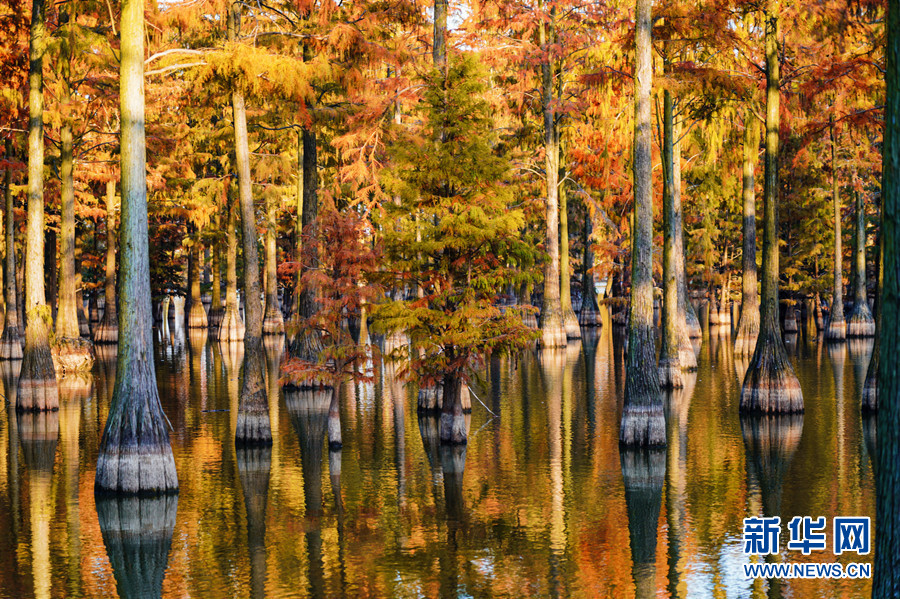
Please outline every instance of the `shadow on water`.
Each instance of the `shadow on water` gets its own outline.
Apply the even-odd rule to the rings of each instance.
[[[803,414],[791,414],[789,415],[745,415],[740,418],[741,431],[744,442],[748,483],[750,516],[757,516],[761,512],[762,517],[780,517],[785,476],[801,439],[803,428]],[[767,596],[771,599],[781,598],[783,581],[774,578],[769,581]],[[780,561],[779,555],[765,555],[766,561]],[[756,593],[760,592],[761,578],[754,583]]]
[[[627,448],[622,447],[619,452],[624,485],[624,489],[632,563],[632,575],[636,590],[635,595],[637,599],[648,599],[656,596],[656,552],[658,523],[661,505],[663,484],[666,474],[666,451],[661,449]]]
[[[326,584],[323,558],[322,535],[323,498],[322,484],[323,450],[328,424],[328,412],[331,399],[331,389],[285,391],[285,402],[291,421],[299,442],[305,506],[305,538],[308,557],[307,592],[312,597],[326,597]]]
[[[51,523],[53,519],[53,500],[51,494],[51,484],[59,434],[59,412],[30,412],[17,414],[17,426],[25,464],[29,477],[29,515],[31,530],[31,564],[34,596],[38,599],[50,597],[52,577],[51,550]]]
[[[157,497],[96,497],[96,509],[103,541],[113,572],[119,597],[123,599],[155,599],[161,596],[176,519],[178,495],[166,495]]]
[[[250,573],[251,597],[257,599],[266,596],[267,561],[266,556],[266,518],[272,451],[271,447],[237,447],[236,458],[240,482],[242,488],[247,521],[247,534],[250,559]]]

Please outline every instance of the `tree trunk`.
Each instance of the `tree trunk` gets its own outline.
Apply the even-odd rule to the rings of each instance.
[[[455,445],[467,444],[467,430],[462,402],[462,380],[457,374],[445,374],[443,382],[443,400],[440,419],[440,444]]]
[[[331,390],[329,407],[328,412],[328,424],[327,426],[329,451],[336,451],[342,449],[342,438],[340,416],[340,385],[339,381],[335,381]]]
[[[682,388],[684,384],[681,374],[680,351],[682,333],[679,312],[676,254],[680,248],[675,245],[674,173],[673,114],[673,99],[670,91],[664,90],[663,142],[663,225],[664,241],[663,264],[663,290],[662,339],[658,367],[660,383],[663,388]]]
[[[211,254],[212,262],[212,280],[210,310],[208,316],[208,326],[215,334],[223,317],[224,309],[221,291],[221,237],[217,236],[215,239]],[[217,215],[217,221],[216,225],[219,232],[221,232],[221,218]]]
[[[105,205],[107,214],[106,221],[106,247],[104,293],[104,312],[103,317],[94,333],[94,342],[100,344],[113,344],[118,342],[118,319],[116,303],[116,272],[115,257],[116,253],[115,214],[115,180],[112,179],[106,182],[106,194]]]
[[[81,339],[76,302],[75,236],[75,196],[73,176],[73,140],[71,122],[65,118],[60,131],[61,145],[61,200],[59,290],[59,301],[57,310],[55,343],[52,349],[56,371],[61,374],[90,372],[94,359],[91,341]]]
[[[299,324],[300,310],[300,298],[303,290],[302,279],[302,266],[304,258],[303,249],[303,238],[304,208],[305,194],[304,190],[305,168],[303,137],[302,131],[298,136],[298,172],[297,183],[295,233],[296,238],[295,257],[297,264],[296,279],[291,317],[295,325]]]
[[[232,102],[235,138],[235,148],[241,216],[244,265],[244,298],[246,322],[244,339],[245,359],[244,381],[241,393],[235,438],[238,445],[271,445],[272,439],[264,375],[262,335],[262,309],[260,293],[257,242],[256,219],[251,186],[246,112],[243,93],[236,88],[232,93]],[[228,25],[229,42],[235,40],[240,28],[240,5],[234,5],[229,12]]]
[[[201,285],[201,255],[199,239],[195,239],[189,249],[188,270],[189,294],[188,298],[189,306],[187,317],[187,329],[208,329],[208,322],[206,312],[202,302]]]
[[[877,261],[878,267],[877,273],[875,305],[875,319],[876,327],[873,353],[870,358],[861,399],[861,408],[864,413],[873,413],[878,411],[878,383],[880,363],[881,332],[882,320],[882,305],[884,274],[884,237],[883,227],[876,246],[878,251]],[[884,194],[882,194],[882,201],[881,214],[884,215]]]
[[[747,356],[753,353],[759,333],[760,323],[759,300],[757,287],[755,187],[755,167],[759,143],[759,133],[756,120],[751,110],[746,110],[743,144],[743,183],[742,190],[743,212],[742,235],[743,239],[742,262],[742,297],[741,314],[737,329],[735,341],[735,355]]]
[[[843,341],[846,337],[846,324],[844,316],[843,297],[842,264],[842,242],[841,209],[837,176],[837,166],[835,156],[836,138],[832,121],[831,128],[832,195],[834,216],[834,282],[832,304],[828,322],[825,332],[825,339],[831,341]]]
[[[886,356],[895,356],[894,352],[900,350],[900,185],[897,178],[900,173],[900,85],[898,69],[900,56],[900,1],[889,0],[887,14],[887,36],[886,101],[883,155],[882,232],[883,271],[882,294],[878,297],[877,310],[881,318],[879,335]],[[900,377],[895,359],[884,359],[879,363],[877,437],[878,465],[876,472],[876,530],[872,597],[878,599],[900,596],[900,518],[900,480],[897,457],[900,453]]]
[[[434,67],[446,73],[447,63],[447,26],[449,7],[449,0],[434,0],[434,13],[433,46],[432,50]]]
[[[572,307],[571,294],[571,285],[569,251],[568,220],[567,195],[566,187],[563,183],[559,188],[560,241],[560,301],[566,335],[567,339],[581,339],[581,332],[577,317]]]
[[[29,45],[30,60],[28,81],[29,87],[28,196],[26,235],[25,276],[26,290],[26,329],[22,368],[18,383],[17,410],[58,410],[58,389],[49,340],[51,317],[51,309],[46,303],[45,295],[43,170],[44,166],[43,117],[43,58],[47,42],[44,19],[44,0],[33,0]]]
[[[236,215],[236,206],[233,198],[229,196],[227,211],[226,234],[226,296],[224,312],[217,331],[217,339],[221,342],[237,342],[243,340],[245,331],[243,321],[239,309],[237,297],[237,276],[236,272],[238,237]]]
[[[284,333],[284,325],[283,316],[279,305],[277,275],[277,246],[276,241],[277,219],[277,209],[276,200],[268,198],[266,208],[266,233],[265,237],[266,251],[266,310],[263,325],[263,333],[269,335],[280,335]]]
[[[766,6],[765,29],[766,72],[766,130],[764,195],[765,203],[762,269],[762,298],[760,318],[760,334],[742,386],[740,404],[740,412],[783,413],[802,412],[803,403],[800,385],[786,354],[779,324],[778,280],[779,270],[779,253],[777,233],[777,223],[779,136],[780,73],[778,41],[778,20],[772,0]]]
[[[672,129],[673,147],[673,158],[672,162],[673,180],[672,194],[673,198],[673,223],[674,231],[673,245],[675,249],[675,268],[678,291],[679,312],[678,317],[681,330],[681,338],[679,356],[682,370],[692,371],[697,369],[697,357],[691,339],[695,338],[702,339],[702,331],[699,320],[689,299],[687,287],[685,261],[683,215],[681,196],[682,179],[681,174],[681,119],[673,117]]]
[[[651,145],[651,116],[650,97],[652,82],[651,0],[636,0],[635,101],[634,150],[634,226],[632,230],[632,277],[624,401],[620,433],[620,444],[628,446],[662,446],[666,443],[662,396],[656,363],[653,323],[652,236],[653,216]]]
[[[546,216],[546,237],[548,258],[544,270],[543,301],[540,317],[541,343],[542,348],[565,347],[567,342],[560,297],[559,207],[559,134],[553,102],[553,82],[550,58],[546,57],[541,64],[542,86],[542,104],[544,135],[546,181],[547,193]],[[539,27],[540,46],[545,50],[547,45],[554,42],[554,29],[551,21],[549,36],[545,24],[541,21]]]
[[[122,0],[121,8],[120,112],[121,116],[120,151],[121,190],[120,257],[121,272],[119,324],[121,339],[117,347],[117,371],[110,409],[100,444],[94,491],[122,494],[155,494],[176,492],[178,488],[177,474],[168,434],[167,421],[160,404],[154,367],[148,229],[143,79],[144,51],[144,8],[142,0]]]
[[[15,219],[12,190],[11,168],[7,168],[4,177],[5,258],[4,281],[4,290],[6,305],[6,310],[3,330],[0,336],[0,360],[17,360],[23,358],[22,347],[22,339],[19,327],[16,281],[15,234]],[[11,140],[7,138],[5,148],[7,159],[12,158],[12,147]]]
[[[90,328],[84,307],[83,279],[82,272],[84,267],[83,256],[83,235],[76,237],[75,257],[76,269],[75,283],[76,289],[76,310],[79,327],[80,336],[85,339],[91,339],[91,333]]]
[[[866,269],[866,258],[865,254],[866,240],[866,221],[863,197],[858,191],[854,191],[855,197],[855,241],[854,252],[855,266],[854,289],[854,305],[847,326],[847,337],[872,337],[875,333],[875,322],[867,298]]]
[[[584,248],[584,255],[582,269],[582,303],[578,321],[581,326],[594,327],[602,326],[602,320],[594,280],[594,274],[590,272],[594,265],[594,257],[592,249],[593,220],[587,203],[585,203]]]

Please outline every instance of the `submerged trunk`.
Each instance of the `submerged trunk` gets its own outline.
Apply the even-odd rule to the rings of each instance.
[[[121,6],[120,110],[121,117],[120,150],[121,189],[120,252],[121,274],[119,324],[121,339],[117,347],[117,371],[110,409],[100,445],[95,482],[95,492],[131,494],[158,494],[178,491],[178,480],[167,428],[168,422],[160,405],[154,365],[148,229],[143,79],[144,49],[144,8],[142,0],[123,0]]]
[[[559,205],[559,132],[553,102],[553,85],[551,67],[549,57],[541,62],[542,85],[543,135],[545,150],[545,167],[547,192],[546,215],[546,237],[548,258],[544,269],[543,302],[540,316],[541,344],[542,348],[565,347],[567,342],[560,297]],[[554,42],[552,23],[549,37],[546,31],[546,25],[541,21],[539,28],[540,43],[542,47]]]
[[[881,318],[880,341],[887,359],[881,360],[878,384],[879,411],[877,419],[876,532],[874,555],[873,597],[881,598],[900,596],[900,516],[900,480],[897,457],[900,453],[900,378],[894,352],[900,350],[900,229],[900,185],[897,178],[900,173],[900,84],[898,80],[900,65],[900,2],[889,0],[887,16],[887,85],[883,158],[883,173],[882,248],[884,264],[883,293],[879,296],[877,306]]]
[[[266,233],[265,237],[266,255],[266,310],[263,325],[263,333],[269,335],[279,335],[284,333],[284,324],[282,312],[279,306],[277,276],[277,252],[276,237],[277,217],[275,200],[270,198],[267,202],[266,211]]]
[[[463,406],[463,381],[458,375],[448,374],[443,377],[443,400],[440,419],[440,444],[458,445],[467,443],[467,430]]]
[[[262,308],[260,296],[256,222],[251,186],[246,112],[243,94],[235,88],[232,93],[235,140],[235,152],[238,177],[239,201],[241,216],[244,268],[245,334],[244,338],[245,360],[245,374],[241,393],[235,438],[238,445],[271,445],[272,439],[266,389],[264,381],[264,352],[262,342]],[[228,32],[230,42],[235,39],[240,28],[240,6],[236,5],[229,11]]]
[[[201,259],[200,244],[199,240],[195,240],[189,248],[188,269],[188,282],[189,286],[187,322],[187,329],[208,328],[208,324],[206,312],[202,302],[200,272],[201,274]]]
[[[632,235],[632,277],[624,401],[619,439],[621,444],[639,446],[661,446],[666,444],[663,405],[657,368],[653,324],[652,237],[653,217],[651,146],[651,116],[650,97],[652,82],[651,0],[636,0],[635,106],[634,145],[634,224]]]
[[[339,381],[335,381],[332,387],[328,413],[328,423],[327,427],[328,433],[328,443],[330,451],[336,451],[342,449],[342,437],[340,417],[340,385]]]
[[[567,195],[564,183],[559,188],[560,240],[560,302],[567,339],[581,339],[581,332],[577,317],[572,307],[571,294],[571,283],[569,257],[568,210]]]
[[[106,253],[104,291],[104,312],[103,317],[94,333],[94,343],[116,343],[118,339],[118,320],[116,304],[116,267],[115,262],[116,246],[115,223],[115,180],[109,180],[106,184]]]
[[[236,268],[238,239],[235,202],[230,197],[227,209],[226,238],[226,295],[225,308],[217,332],[217,339],[221,342],[236,342],[244,339],[244,325],[239,309],[237,295],[237,273]]]
[[[679,304],[676,268],[676,254],[679,249],[675,245],[673,158],[674,153],[673,134],[673,101],[670,91],[665,90],[664,97],[663,138],[663,231],[664,235],[662,340],[658,366],[660,385],[667,388],[680,388],[684,386],[681,374],[680,352],[682,329],[679,317]]]
[[[46,45],[44,15],[44,0],[33,0],[29,45],[30,59],[28,80],[29,84],[29,107],[28,176],[25,275],[26,298],[25,305],[26,321],[25,342],[22,367],[18,384],[17,410],[58,410],[58,389],[49,340],[50,335],[51,309],[46,303],[45,293],[43,168],[44,164],[43,115],[43,58]]]
[[[875,335],[875,324],[867,297],[866,270],[866,258],[865,254],[866,238],[865,208],[863,198],[859,192],[855,190],[855,237],[854,254],[855,266],[854,289],[854,304],[847,325],[847,337],[870,337]]]
[[[0,339],[0,360],[17,360],[23,358],[22,347],[22,340],[19,327],[17,293],[16,286],[16,266],[14,237],[15,233],[15,220],[12,190],[11,168],[7,168],[4,177],[4,198],[5,248],[4,290],[6,307],[4,325]],[[11,139],[6,139],[5,150],[7,158],[11,159],[12,151]]]
[[[764,187],[765,210],[762,272],[762,295],[760,333],[741,389],[740,412],[787,413],[804,411],[800,385],[786,354],[779,324],[778,280],[779,268],[779,253],[777,233],[778,170],[779,136],[780,70],[778,50],[778,22],[773,3],[767,5],[765,29],[767,94],[766,111],[766,133]]]
[[[759,133],[756,119],[751,110],[745,112],[745,122],[743,142],[743,160],[742,193],[743,212],[742,231],[743,244],[742,249],[742,296],[741,313],[736,332],[734,352],[739,356],[748,356],[753,353],[759,333],[760,323],[759,298],[757,288],[755,168],[756,160],[758,155]]]
[[[831,128],[832,195],[834,216],[834,282],[832,304],[828,322],[825,331],[825,340],[840,341],[846,339],[846,324],[844,316],[843,297],[842,264],[842,242],[841,209],[837,177],[837,167],[835,157],[835,148],[836,142],[833,122]]]

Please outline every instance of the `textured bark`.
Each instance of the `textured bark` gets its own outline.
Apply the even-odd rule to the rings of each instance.
[[[879,237],[877,262],[878,266],[876,287],[875,318],[876,327],[873,352],[870,358],[861,398],[861,408],[864,413],[873,413],[878,411],[878,383],[880,364],[881,330],[882,316],[882,305],[884,274],[884,256],[883,247],[884,237],[883,232]],[[882,215],[884,209],[882,204]],[[882,202],[884,197],[882,193]]]
[[[828,321],[825,331],[825,339],[831,341],[843,341],[846,337],[846,322],[844,316],[843,298],[842,241],[841,208],[837,177],[837,166],[835,156],[836,141],[833,122],[831,128],[832,195],[834,218],[834,281],[832,303]]]
[[[115,263],[116,247],[115,222],[115,180],[109,180],[106,184],[106,193],[105,204],[107,216],[106,221],[106,246],[104,292],[104,310],[103,317],[94,332],[94,341],[99,344],[106,343],[118,343],[118,319],[116,303],[116,267]],[[164,313],[163,318],[167,318]]]
[[[29,118],[28,177],[25,272],[26,294],[25,308],[27,321],[22,368],[18,384],[17,410],[58,410],[58,390],[49,340],[51,311],[46,302],[45,294],[43,169],[44,165],[43,119],[43,58],[46,46],[46,35],[44,19],[44,0],[33,0],[29,47],[30,56],[29,71]]]
[[[662,491],[666,473],[666,452],[659,449],[621,448],[620,457],[624,488],[632,563],[632,574],[636,589],[635,595],[636,599],[650,599],[656,597],[656,558],[657,530],[662,498]]]
[[[682,179],[681,174],[681,119],[673,117],[672,129],[673,147],[673,158],[672,162],[673,182],[672,192],[673,210],[672,220],[673,232],[673,245],[675,249],[675,269],[678,292],[678,311],[679,327],[681,328],[679,358],[682,370],[692,371],[698,369],[697,357],[691,340],[702,338],[702,332],[699,321],[688,296],[685,265],[683,214],[681,196]]]
[[[244,325],[239,309],[237,295],[237,272],[236,268],[238,239],[235,202],[230,201],[227,211],[226,250],[226,297],[224,313],[216,333],[217,339],[221,342],[235,342],[243,340],[245,330]]]
[[[854,304],[847,325],[847,337],[872,337],[875,333],[875,322],[867,298],[866,269],[866,257],[865,253],[866,235],[865,208],[862,195],[855,190],[855,231],[854,258],[855,264],[854,275]]]
[[[266,233],[265,238],[266,254],[265,259],[266,273],[266,309],[263,324],[263,333],[269,335],[280,335],[284,333],[284,325],[283,316],[279,305],[277,275],[277,251],[276,238],[277,216],[277,205],[275,199],[268,198],[266,208]]]
[[[635,105],[634,146],[634,223],[632,238],[632,276],[624,400],[619,439],[621,444],[628,446],[662,446],[666,444],[663,404],[656,362],[653,320],[652,239],[653,215],[651,148],[651,122],[650,95],[652,83],[651,0],[636,0]]]
[[[762,298],[760,318],[760,334],[742,386],[740,402],[740,412],[785,413],[802,412],[803,400],[799,382],[787,357],[779,324],[778,280],[779,268],[779,253],[777,233],[777,206],[779,189],[778,174],[779,138],[780,71],[778,45],[778,19],[771,0],[766,8],[765,35],[767,92],[766,101],[766,133],[764,187],[765,210],[762,270]]]
[[[318,186],[316,134],[313,129],[303,129],[303,200],[302,223],[305,238],[309,243],[309,247],[305,248],[301,265],[301,276],[310,270],[314,270],[318,268],[319,261],[316,242],[317,236],[318,199],[317,190]],[[299,297],[299,314],[301,318],[307,319],[313,317],[317,310],[317,290],[314,284],[303,285]]]
[[[75,283],[76,289],[76,309],[80,335],[83,339],[91,339],[91,332],[85,309],[82,271],[84,266],[82,249],[83,241],[82,237],[76,237],[76,249],[75,253],[76,269],[76,279]]]
[[[212,283],[210,308],[208,316],[208,322],[209,328],[215,332],[221,322],[224,312],[224,308],[221,291],[221,257],[220,253],[221,245],[221,240],[216,240],[212,249],[211,255],[212,263],[211,267],[212,273]]]
[[[22,338],[19,326],[16,280],[15,237],[15,219],[13,202],[11,168],[7,168],[4,177],[4,211],[5,245],[4,291],[6,307],[3,330],[0,336],[0,360],[18,360],[23,357],[22,346]],[[12,152],[11,140],[7,139],[5,147],[6,155],[11,158]]]
[[[567,195],[564,183],[559,188],[560,240],[560,302],[567,339],[581,339],[581,332],[577,317],[572,307],[569,250],[568,211]]]
[[[895,356],[900,347],[900,178],[900,80],[900,1],[889,0],[887,15],[887,57],[886,80],[887,87],[883,154],[882,221],[883,283],[877,306],[881,318],[880,341],[886,356]],[[900,596],[900,462],[897,458],[900,453],[900,370],[895,359],[884,359],[879,363],[877,437],[876,506],[873,586],[872,597],[878,599]]]
[[[544,268],[543,301],[539,322],[541,333],[541,344],[542,348],[565,347],[567,342],[560,298],[559,204],[559,130],[553,102],[553,82],[551,65],[547,56],[541,63],[542,93],[543,132],[547,194],[546,209],[546,238],[548,258]],[[554,33],[551,20],[550,33],[542,20],[539,26],[540,45],[543,49],[550,43],[554,43]]]
[[[120,153],[121,191],[120,258],[121,272],[119,326],[121,337],[117,347],[117,374],[109,413],[100,444],[94,491],[121,494],[155,494],[177,492],[178,481],[167,429],[168,423],[160,405],[154,365],[148,229],[143,79],[144,51],[144,8],[142,0],[123,0],[121,8],[120,112],[121,116]]]
[[[119,597],[123,599],[139,599],[161,596],[173,534],[176,522],[178,496],[173,496],[156,497],[98,498],[96,504],[98,521],[102,537],[114,576]]]
[[[328,443],[330,451],[336,451],[342,449],[342,437],[340,417],[340,385],[336,383],[331,389],[328,413]]]
[[[298,267],[296,276],[292,307],[291,308],[291,320],[296,324],[299,320],[300,303],[299,299],[303,291],[302,278],[302,266],[304,257],[303,250],[303,221],[305,192],[304,179],[305,180],[303,135],[301,131],[298,135],[298,167],[296,201],[295,238],[295,259]]]
[[[434,67],[442,71],[446,71],[447,65],[447,30],[449,6],[448,0],[434,0],[434,18],[432,58],[433,58]]]
[[[208,328],[208,322],[206,312],[202,302],[201,289],[201,254],[199,241],[195,240],[189,248],[188,267],[188,274],[189,294],[187,300],[187,305],[186,324],[188,329]]]
[[[684,386],[681,374],[680,351],[682,335],[682,325],[679,318],[679,299],[678,295],[676,254],[681,249],[675,246],[675,225],[673,165],[674,157],[673,130],[673,99],[670,91],[664,90],[663,142],[663,228],[664,240],[663,263],[663,294],[662,339],[658,367],[660,386],[668,388],[680,388]]]
[[[440,419],[440,443],[447,445],[456,445],[467,444],[467,426],[462,404],[462,391],[463,383],[461,378],[447,373],[444,378],[443,385],[443,400]]]
[[[583,238],[584,246],[584,253],[582,271],[582,302],[579,314],[579,325],[589,327],[597,327],[602,326],[602,316],[600,312],[598,299],[594,282],[594,275],[590,271],[594,265],[594,257],[592,249],[593,219],[586,205],[585,221]]]
[[[56,320],[56,341],[80,340],[80,333],[76,303],[75,272],[75,196],[73,174],[73,145],[72,124],[68,119],[64,119],[60,132],[61,148],[60,160],[61,198],[60,240],[59,297]],[[92,357],[88,362],[88,370],[92,361]],[[88,358],[90,353],[88,344]]]

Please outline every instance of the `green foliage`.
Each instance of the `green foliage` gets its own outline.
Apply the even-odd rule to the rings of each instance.
[[[393,285],[396,289],[421,290],[422,297],[392,300],[377,307],[377,323],[386,331],[405,331],[425,353],[412,355],[412,370],[427,381],[435,381],[446,373],[465,377],[481,355],[497,349],[522,347],[533,335],[512,313],[503,314],[494,302],[509,284],[518,284],[531,279],[517,267],[534,263],[534,248],[520,239],[526,223],[521,209],[513,206],[508,159],[495,151],[489,108],[484,98],[484,74],[474,57],[453,57],[445,80],[437,70],[428,76],[419,116],[424,124],[419,131],[402,135],[391,151],[392,166],[382,180],[396,201],[385,206],[384,243]]]

